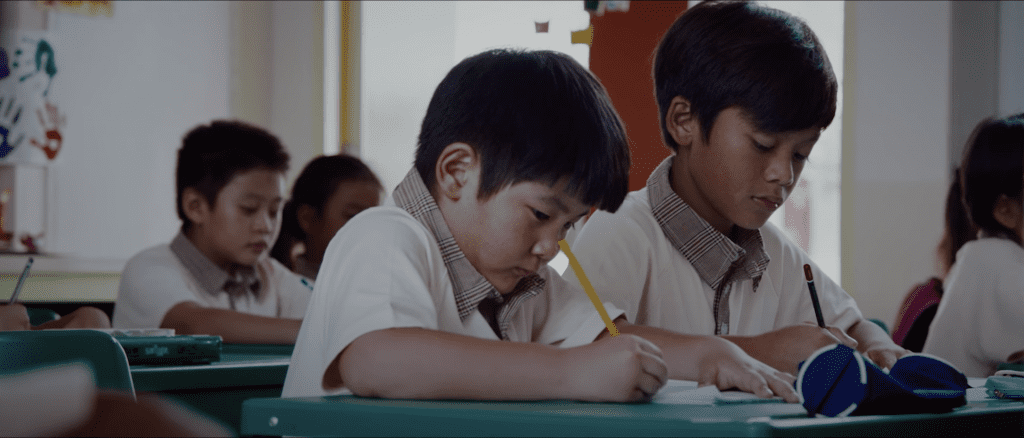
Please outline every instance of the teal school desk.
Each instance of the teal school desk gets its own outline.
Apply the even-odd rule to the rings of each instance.
[[[223,344],[221,361],[199,365],[135,365],[130,368],[136,392],[154,392],[169,396],[221,421],[238,433],[240,424],[242,401],[256,397],[280,397],[292,350],[294,345]]]
[[[358,436],[465,436],[470,435],[527,436],[717,436],[928,435],[1021,435],[1024,431],[1024,403],[985,398],[984,388],[974,388],[968,392],[968,405],[946,414],[930,414],[836,418],[808,418],[803,407],[797,404],[769,403],[703,405],[662,403],[634,404],[583,403],[563,401],[532,402],[415,401],[362,398],[349,395],[339,396],[283,399],[260,398],[244,401],[241,435]],[[984,380],[971,380],[976,384],[983,384]]]

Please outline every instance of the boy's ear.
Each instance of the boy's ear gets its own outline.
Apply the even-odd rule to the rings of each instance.
[[[186,216],[194,224],[200,224],[205,223],[212,210],[211,206],[204,195],[196,189],[192,187],[187,187],[182,193],[182,208]]]
[[[296,211],[296,216],[299,227],[308,236],[320,222],[320,216],[313,207],[307,204],[301,204]]]
[[[464,196],[467,189],[473,189],[467,187],[470,177],[469,173],[479,164],[479,157],[475,149],[466,143],[452,143],[445,148],[437,159],[435,179],[437,183],[440,195],[455,201]]]
[[[1005,227],[1011,230],[1016,230],[1020,229],[1021,223],[1024,219],[1024,213],[1022,205],[1020,201],[1013,200],[1004,194],[997,198],[993,208],[993,217],[998,222]]]
[[[669,134],[680,147],[688,147],[693,142],[694,136],[698,134],[699,125],[688,100],[681,96],[675,96],[669,104],[666,114],[665,126]]]

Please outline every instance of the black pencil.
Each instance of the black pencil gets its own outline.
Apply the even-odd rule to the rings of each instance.
[[[817,295],[815,285],[814,285],[812,272],[809,264],[804,264],[804,270],[805,276],[812,301],[815,314],[819,327],[825,328],[826,326],[821,309],[820,303]]]
[[[33,258],[29,257],[25,267],[19,277],[14,290],[13,294],[8,303],[8,304],[12,304],[16,302],[21,291],[30,269],[33,263]]]

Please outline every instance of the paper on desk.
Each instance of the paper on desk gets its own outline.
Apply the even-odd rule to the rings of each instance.
[[[678,380],[670,380],[655,396],[652,403],[691,405],[708,405],[750,403],[783,402],[781,397],[766,399],[760,398],[754,394],[740,391],[720,391],[714,386],[697,387],[697,382]]]

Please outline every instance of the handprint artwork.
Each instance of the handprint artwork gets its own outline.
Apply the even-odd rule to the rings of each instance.
[[[59,152],[62,146],[62,137],[60,131],[61,126],[65,123],[64,117],[59,114],[57,106],[47,101],[45,104],[46,112],[49,122],[45,119],[42,111],[38,109],[36,112],[41,125],[45,130],[45,137],[42,141],[30,137],[29,142],[34,146],[41,149],[49,160],[53,160]]]
[[[46,84],[41,96],[47,96],[52,81],[57,72],[53,49],[50,43],[43,39],[35,40],[34,55],[31,59],[35,63],[26,65],[28,72],[19,76],[19,82],[24,82],[40,73],[45,73],[46,77]],[[11,67],[18,71],[22,64],[20,58],[25,53],[21,47],[14,52],[15,56]],[[32,40],[26,40],[28,43]]]
[[[10,75],[10,69],[9,65],[8,56],[6,50],[0,47],[0,79],[4,79]]]
[[[41,164],[55,159],[63,146],[63,128],[66,123],[66,116],[60,113],[56,99],[50,92],[53,81],[58,71],[54,48],[42,32],[5,32],[0,49],[0,161]],[[17,149],[25,140],[34,147],[21,150]],[[37,117],[30,117],[33,112]]]
[[[15,99],[12,97],[0,97],[0,158],[4,158],[20,144],[24,137],[24,134],[18,134],[17,140],[11,141],[13,135],[13,131],[19,120],[22,110],[21,106],[15,107]]]

